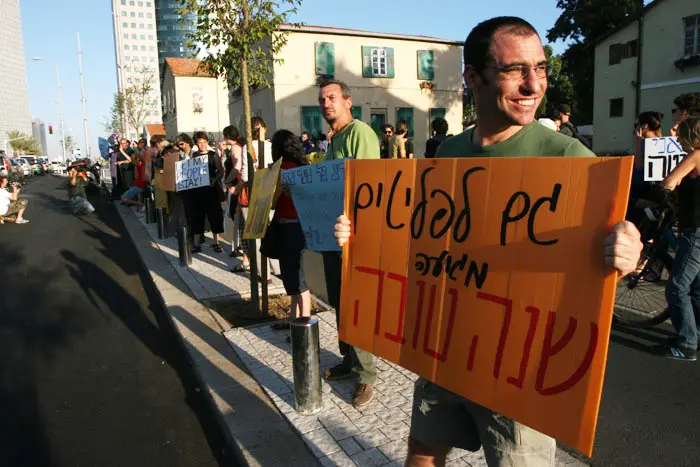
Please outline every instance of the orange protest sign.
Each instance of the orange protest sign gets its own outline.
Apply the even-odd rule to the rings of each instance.
[[[163,187],[165,191],[176,191],[176,171],[177,163],[179,159],[177,155],[169,155],[163,158],[164,163],[163,174]]]
[[[346,162],[345,210],[353,225],[352,239],[344,250],[340,329],[341,340],[381,356],[479,404],[517,420],[591,455],[603,381],[616,285],[616,273],[604,265],[603,243],[612,226],[624,219],[633,159],[627,158],[480,158],[391,161],[354,160]]]

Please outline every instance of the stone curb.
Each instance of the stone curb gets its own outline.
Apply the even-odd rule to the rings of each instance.
[[[298,435],[293,430],[279,410],[248,371],[223,334],[226,330],[212,311],[193,298],[188,287],[165,257],[131,209],[114,204],[139,254],[139,258],[148,271],[169,320],[176,332],[208,402],[212,409],[229,446],[242,466],[305,466],[318,465],[318,461]]]

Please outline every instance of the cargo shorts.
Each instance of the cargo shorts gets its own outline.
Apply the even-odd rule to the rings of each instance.
[[[551,467],[555,465],[556,443],[554,439],[518,422],[475,403],[420,377],[415,387],[410,434],[412,438],[428,446],[441,447],[456,447],[474,452],[483,447],[487,463],[490,467]]]

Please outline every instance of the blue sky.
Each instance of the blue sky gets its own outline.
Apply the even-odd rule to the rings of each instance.
[[[93,156],[98,154],[97,137],[107,135],[101,123],[108,114],[117,85],[114,52],[114,43],[110,0],[21,0],[21,8],[24,44],[27,61],[27,74],[32,118],[37,117],[54,126],[54,135],[47,135],[49,157],[60,156],[59,118],[55,69],[50,63],[33,61],[31,57],[40,56],[50,58],[58,63],[61,75],[65,129],[67,135],[73,135],[78,147],[85,148],[78,64],[76,31],[80,30],[83,53],[83,68],[91,150]],[[555,0],[501,0],[497,2],[453,0],[445,2],[406,0],[401,11],[396,8],[396,3],[371,0],[353,0],[351,6],[340,8],[340,2],[332,2],[332,8],[327,0],[305,0],[294,20],[308,24],[358,29],[381,32],[426,35],[463,41],[471,28],[481,21],[490,17],[504,15],[520,16],[530,21],[543,37],[559,15]],[[553,44],[556,54],[565,50],[564,44]]]

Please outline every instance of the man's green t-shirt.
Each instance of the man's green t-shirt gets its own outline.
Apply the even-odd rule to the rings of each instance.
[[[502,142],[487,146],[479,146],[472,142],[474,128],[469,129],[458,135],[447,139],[440,144],[437,150],[436,157],[448,158],[469,157],[516,157],[539,156],[546,157],[563,156],[586,157],[595,155],[578,140],[558,133],[547,128],[535,121],[523,127],[519,132]]]
[[[351,157],[355,157],[358,159],[380,159],[380,152],[379,139],[374,131],[370,126],[363,122],[355,119],[347,125],[339,132],[333,135],[325,156],[325,161]]]
[[[85,189],[87,183],[79,174],[76,178],[76,182],[75,186],[69,183],[69,194],[70,198],[77,196],[81,197],[86,198],[86,194]]]

